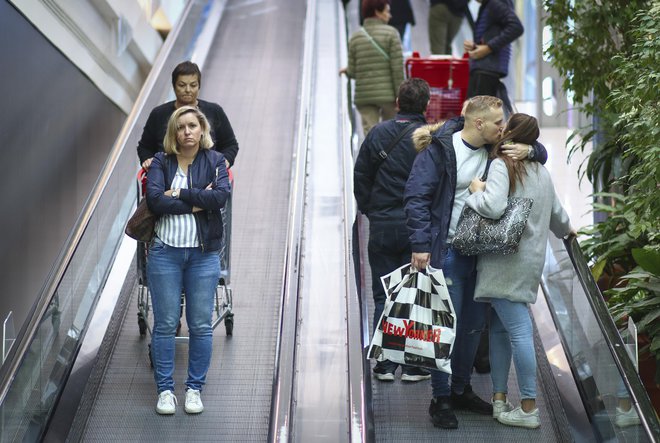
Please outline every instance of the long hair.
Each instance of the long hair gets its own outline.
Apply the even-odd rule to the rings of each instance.
[[[514,160],[502,153],[501,147],[508,143],[520,143],[532,145],[538,139],[540,132],[536,118],[522,113],[516,113],[510,117],[505,128],[501,139],[495,146],[490,155],[491,158],[501,158],[505,163],[508,171],[509,179],[509,194],[515,192],[517,182],[522,183],[527,173],[523,161]]]
[[[202,134],[199,145],[200,149],[210,149],[214,144],[210,134],[210,125],[205,115],[200,110],[195,107],[189,106],[184,106],[175,110],[171,116],[168,122],[166,134],[163,141],[164,151],[168,154],[179,154],[178,144],[177,140],[178,120],[182,115],[189,113],[195,114],[202,130]]]

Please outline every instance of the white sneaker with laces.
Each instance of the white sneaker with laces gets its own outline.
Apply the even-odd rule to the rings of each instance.
[[[163,415],[171,415],[175,413],[176,408],[177,400],[174,394],[169,390],[165,390],[159,394],[156,409],[156,413]]]
[[[203,404],[201,400],[201,394],[199,390],[189,389],[186,392],[185,404],[184,408],[186,413],[193,414],[197,414],[203,412],[204,408]]]
[[[638,425],[640,425],[641,421],[635,409],[632,406],[627,412],[618,407],[616,408],[615,423],[616,425],[621,428]]]
[[[514,409],[512,404],[507,400],[492,400],[493,412],[492,417],[497,420],[501,413],[505,412],[509,412]]]
[[[527,428],[532,429],[538,428],[540,425],[539,412],[537,408],[528,413],[524,412],[520,406],[508,412],[502,412],[497,419],[501,423],[507,425]]]

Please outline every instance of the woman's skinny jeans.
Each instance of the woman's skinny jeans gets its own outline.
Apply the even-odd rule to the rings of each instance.
[[[174,381],[175,337],[180,318],[181,293],[185,291],[185,306],[186,322],[189,330],[188,363],[188,376],[185,384],[189,389],[201,390],[204,384],[210,363],[212,351],[212,314],[214,306],[214,296],[220,273],[219,252],[202,252],[200,248],[179,248],[166,245],[157,236],[151,245],[147,261],[147,278],[153,311],[154,321],[151,349],[154,372],[158,393],[168,390],[174,392]]]
[[[514,362],[521,399],[536,399],[536,362],[531,317],[526,303],[514,302],[504,299],[491,299],[490,336],[490,358],[493,393],[509,393],[507,384],[512,357]]]

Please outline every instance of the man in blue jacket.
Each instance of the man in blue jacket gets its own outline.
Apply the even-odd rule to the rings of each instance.
[[[476,303],[473,298],[476,278],[476,257],[462,255],[451,248],[451,241],[461,212],[469,192],[468,187],[473,177],[482,177],[485,171],[490,147],[498,141],[505,123],[501,100],[491,96],[478,96],[469,100],[465,108],[464,117],[450,120],[442,126],[420,128],[414,135],[415,146],[418,152],[405,188],[404,203],[412,251],[411,264],[418,269],[425,269],[428,265],[443,270],[457,318],[456,338],[451,358],[452,382],[450,389],[448,373],[432,371],[433,398],[429,410],[432,421],[436,427],[451,429],[459,427],[453,409],[461,409],[487,415],[492,414],[492,405],[477,396],[470,385],[471,371],[484,322],[486,303]],[[539,144],[529,148],[528,155],[544,163],[547,158],[545,148]],[[517,151],[510,156],[521,159]]]
[[[427,81],[417,78],[404,80],[399,87],[397,101],[399,111],[394,119],[385,121],[375,126],[370,130],[361,146],[354,168],[354,193],[359,210],[369,218],[369,232],[368,253],[372,278],[372,289],[375,307],[374,311],[373,326],[375,331],[383,310],[386,297],[380,278],[410,261],[411,250],[406,225],[406,219],[403,206],[403,191],[416,154],[411,137],[413,130],[427,123],[424,114],[430,98],[430,89]],[[398,364],[390,361],[377,362],[373,370],[375,378],[382,381],[393,381]],[[401,377],[402,381],[418,381],[430,378],[430,373],[423,369],[403,365]]]
[[[464,40],[464,49],[470,57],[470,75],[467,93],[468,98],[479,95],[486,95],[497,96],[504,100],[507,111],[511,114],[511,107],[505,85],[499,80],[507,76],[512,50],[511,43],[521,36],[524,31],[523,25],[515,14],[511,0],[477,0],[481,3],[474,29],[474,40]]]

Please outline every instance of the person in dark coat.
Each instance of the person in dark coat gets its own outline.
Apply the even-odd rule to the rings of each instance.
[[[391,18],[388,25],[395,27],[399,33],[403,42],[403,40],[407,25],[415,26],[415,20],[413,11],[410,0],[390,0],[391,14]]]
[[[363,142],[354,167],[354,193],[359,210],[369,218],[369,231],[368,253],[371,270],[374,307],[373,329],[376,329],[383,310],[386,297],[385,291],[379,278],[409,262],[411,251],[407,233],[406,220],[403,205],[403,191],[416,154],[411,137],[412,131],[426,123],[424,113],[430,98],[430,87],[424,79],[412,78],[404,81],[399,88],[397,99],[399,111],[395,118],[381,123],[373,127]],[[375,378],[384,381],[393,381],[398,364],[389,361],[377,362],[373,370]],[[411,366],[403,366],[401,377],[402,381],[418,381],[430,378],[430,372]]]
[[[176,99],[158,106],[152,110],[144,127],[142,135],[137,147],[137,151],[141,166],[145,169],[148,169],[155,154],[164,151],[163,141],[167,128],[167,124],[172,113],[177,109],[183,106],[193,106],[198,108],[208,119],[210,126],[210,134],[214,145],[213,149],[223,154],[228,168],[233,165],[239,149],[232,127],[222,107],[215,103],[205,101],[198,98],[201,82],[201,72],[196,64],[189,61],[185,61],[177,65],[172,73],[172,84]]]
[[[523,25],[515,14],[511,0],[477,0],[481,3],[474,29],[474,40],[464,40],[464,49],[470,57],[470,75],[467,93],[468,98],[480,95],[486,95],[497,96],[503,100],[508,114],[512,113],[512,108],[505,85],[500,80],[508,75],[508,69],[512,51],[511,43],[521,36],[524,31]]]

